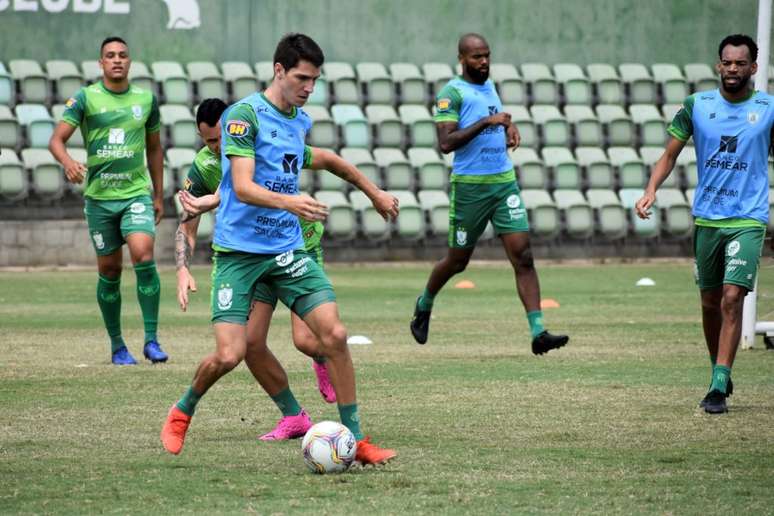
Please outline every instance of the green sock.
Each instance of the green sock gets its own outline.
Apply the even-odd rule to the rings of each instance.
[[[434,299],[435,296],[431,294],[426,288],[423,293],[418,300],[417,304],[419,309],[423,311],[428,311],[432,310]]]
[[[544,331],[545,331],[543,324],[543,314],[541,310],[533,311],[526,313],[527,317],[530,328],[532,338],[534,338]]]
[[[181,410],[184,413],[189,416],[193,416],[196,408],[196,406],[203,395],[196,394],[191,385],[180,400],[176,404],[177,408]]]
[[[160,283],[158,274],[156,268],[155,263],[152,259],[151,261],[136,264],[134,268],[137,280],[137,295],[143,318],[145,334],[144,342],[146,343],[152,340],[156,340],[157,334],[158,319],[160,300]]]
[[[288,387],[276,395],[271,397],[284,416],[291,416],[298,415],[302,409],[298,402],[292,393],[289,387]]]
[[[349,405],[338,405],[341,423],[350,430],[358,441],[363,439],[363,434],[360,428],[360,419],[358,413],[358,409],[357,402]]]
[[[102,315],[104,324],[111,341],[111,353],[125,345],[121,333],[121,303],[120,278],[113,280],[107,278],[99,274],[97,286],[97,299]]]
[[[725,394],[727,391],[728,382],[730,378],[730,374],[731,370],[730,367],[719,365],[714,365],[713,370],[712,383],[710,387],[710,391],[717,390]]]

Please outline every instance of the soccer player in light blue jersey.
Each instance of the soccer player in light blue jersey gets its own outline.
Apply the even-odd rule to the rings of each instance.
[[[451,197],[447,255],[435,265],[423,293],[417,300],[409,330],[420,345],[427,341],[432,307],[435,297],[451,277],[465,269],[475,249],[476,243],[490,221],[501,241],[515,273],[518,294],[525,310],[530,329],[533,354],[542,354],[565,345],[569,339],[566,335],[553,335],[544,329],[539,283],[530,245],[527,212],[522,202],[515,172],[506,148],[518,146],[519,134],[508,113],[502,112],[502,105],[489,75],[490,49],[485,39],[477,34],[466,34],[459,39],[458,56],[463,74],[450,80],[437,96],[435,120],[440,147],[443,153],[454,152],[451,180]]]
[[[697,92],[688,97],[668,128],[670,138],[663,154],[654,166],[644,193],[635,206],[637,216],[648,219],[656,199],[656,191],[672,170],[679,155],[689,138],[693,137],[697,153],[698,181],[692,209],[695,219],[694,242],[696,281],[701,293],[703,328],[712,366],[712,377],[709,391],[699,404],[707,413],[716,414],[728,412],[726,398],[732,394],[731,369],[740,340],[744,298],[754,287],[769,215],[768,153],[772,142],[772,127],[774,123],[774,98],[764,92],[754,91],[750,79],[757,71],[757,46],[750,36],[736,34],[727,37],[719,44],[717,70],[721,79],[720,89]]]

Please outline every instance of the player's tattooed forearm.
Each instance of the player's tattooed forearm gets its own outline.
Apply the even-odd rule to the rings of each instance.
[[[194,215],[184,210],[180,220],[181,224],[189,221],[192,220],[198,216]]]
[[[189,268],[190,261],[192,254],[192,248],[185,233],[178,227],[175,237],[175,251],[176,269],[180,269],[184,267]]]

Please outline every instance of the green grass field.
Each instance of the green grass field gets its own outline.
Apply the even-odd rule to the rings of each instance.
[[[305,470],[298,441],[263,443],[255,438],[273,427],[280,413],[242,365],[220,381],[201,401],[180,457],[164,453],[158,435],[167,410],[189,384],[198,361],[214,347],[208,313],[209,269],[196,268],[200,289],[188,313],[179,312],[174,295],[174,270],[162,270],[161,342],[172,357],[167,365],[109,366],[108,346],[94,296],[96,274],[92,271],[0,272],[0,513],[187,513],[474,514],[552,513],[771,514],[774,503],[774,351],[740,351],[734,368],[735,392],[727,415],[709,417],[696,407],[708,387],[710,369],[701,332],[698,297],[689,262],[634,265],[539,265],[543,296],[556,299],[562,307],[546,311],[548,328],[573,336],[568,347],[537,358],[530,353],[526,319],[514,293],[512,273],[505,263],[473,265],[454,280],[471,279],[478,287],[469,291],[448,287],[437,299],[428,345],[416,346],[407,329],[414,302],[426,279],[431,265],[329,265],[343,319],[351,334],[366,334],[375,344],[353,347],[364,429],[378,443],[398,449],[399,457],[386,467],[353,470],[341,475],[317,476]],[[338,419],[335,407],[324,403],[317,392],[310,363],[290,343],[288,311],[282,306],[275,316],[269,344],[287,368],[294,393],[315,420]],[[140,358],[142,332],[131,269],[123,283],[124,332],[132,352]],[[769,257],[761,272],[760,313],[774,319],[774,278]],[[633,285],[643,275],[655,279],[656,287],[638,288]]]

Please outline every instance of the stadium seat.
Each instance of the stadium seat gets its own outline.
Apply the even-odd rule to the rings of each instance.
[[[553,180],[553,188],[562,189],[574,189],[579,190],[581,187],[581,170],[577,161],[568,148],[564,147],[544,147],[541,151],[543,161],[548,168],[552,170]]]
[[[664,147],[648,146],[644,146],[639,149],[640,156],[643,162],[650,171],[660,158],[664,151]],[[669,175],[661,184],[660,188],[679,188],[682,183],[681,173],[682,175],[681,167],[676,166]]]
[[[316,170],[305,168],[300,171],[298,178],[299,182],[299,192],[311,193],[317,190],[314,185],[315,181],[315,178],[318,174]],[[324,174],[326,172],[320,172],[320,174]]]
[[[315,190],[337,191],[344,192],[350,189],[350,184],[346,181],[328,170],[320,170],[304,169],[301,175],[305,175],[309,178],[305,180],[305,183],[310,179],[314,182],[315,178],[317,185]],[[310,185],[305,184],[299,186],[302,191],[311,191]],[[332,149],[324,149],[330,151]]]
[[[390,105],[370,104],[365,107],[365,113],[369,123],[373,129],[376,136],[375,141],[376,145],[384,147],[402,147],[404,138],[404,127],[394,108]]]
[[[615,184],[613,168],[608,158],[602,149],[598,147],[576,147],[575,154],[578,164],[585,170],[586,186],[591,189],[612,189]]]
[[[307,104],[303,109],[312,119],[314,123],[311,130],[308,135],[308,143],[313,146],[318,147],[325,147],[336,148],[338,145],[338,129],[325,106],[319,105],[311,105]]]
[[[164,146],[187,147],[194,148],[199,140],[196,129],[195,120],[187,106],[174,104],[166,104],[159,106],[161,120],[167,130],[168,138],[168,144]]]
[[[570,146],[570,129],[566,118],[561,114],[556,106],[550,105],[534,105],[530,107],[530,111],[532,118],[541,130],[541,136],[542,146]]]
[[[575,144],[582,146],[602,146],[604,143],[604,133],[602,125],[590,106],[584,105],[567,105],[564,109],[564,113],[567,120],[572,126]]]
[[[250,95],[258,90],[258,84],[255,75],[248,64],[244,62],[230,61],[221,63],[221,67],[224,79],[230,87],[230,99],[222,99],[225,101],[229,100],[234,102]]]
[[[429,232],[431,236],[444,238],[448,236],[449,220],[449,211],[450,201],[447,193],[443,190],[420,190],[417,195],[420,206],[427,216],[428,226]]]
[[[408,190],[390,190],[388,191],[398,199],[400,207],[400,213],[395,222],[395,226],[397,234],[400,238],[408,240],[418,240],[424,237],[426,232],[424,212],[413,193]]]
[[[717,76],[709,65],[705,63],[687,63],[684,67],[685,76],[691,87],[691,92],[712,90],[717,88],[719,83]]]
[[[389,66],[390,74],[394,83],[398,87],[400,94],[400,104],[425,104],[427,100],[427,92],[424,78],[416,65],[411,63],[394,63]]]
[[[538,237],[546,239],[551,239],[557,236],[561,229],[561,225],[559,211],[554,201],[546,190],[530,189],[523,189],[520,194],[525,207],[528,211],[529,215],[529,221],[531,233]]]
[[[529,85],[530,97],[530,103],[535,104],[558,105],[560,100],[558,86],[555,79],[547,65],[540,63],[525,63],[521,65],[521,73],[524,80]]]
[[[422,147],[412,147],[407,150],[409,161],[416,172],[417,184],[417,190],[445,190],[448,185],[448,174],[445,164],[434,148]]]
[[[331,108],[331,113],[334,121],[340,128],[342,135],[343,145],[351,147],[363,147],[368,148],[372,146],[370,126],[359,106],[352,104],[334,104]]]
[[[187,76],[180,63],[173,61],[159,61],[152,63],[151,67],[154,79],[160,86],[164,103],[169,104],[177,104],[190,105],[193,101],[193,96],[191,90],[191,85]]]
[[[651,215],[649,219],[640,219],[634,211],[635,204],[643,194],[642,188],[622,188],[619,192],[620,199],[622,204],[631,218],[634,236],[643,239],[649,239],[658,237],[660,230],[660,220],[658,208],[658,201],[651,210]]]
[[[400,149],[392,148],[374,148],[373,155],[376,162],[382,169],[386,188],[392,190],[410,190],[415,188],[414,170],[411,164],[404,154]]]
[[[96,60],[82,60],[81,63],[81,67],[82,75],[84,79],[87,83],[93,83],[99,81],[102,77],[102,70],[98,61]]]
[[[675,164],[682,169],[682,178],[684,176],[686,188],[695,188],[698,184],[698,172],[696,152],[694,147],[686,145],[678,156]],[[772,172],[771,161],[769,167],[770,184],[774,184],[774,181],[771,181],[772,177]]]
[[[668,135],[666,132],[666,126],[663,117],[659,112],[655,105],[647,104],[632,104],[629,109],[632,120],[639,127],[639,137],[640,145],[652,145],[659,146],[664,144]]]
[[[28,175],[23,163],[19,160],[15,151],[10,148],[2,148],[0,151],[0,198],[7,201],[15,201],[23,199],[28,196]]]
[[[36,103],[43,104],[48,103],[50,99],[48,83],[48,79],[40,66],[36,61],[25,59],[9,60],[9,70],[12,77],[18,84],[18,91],[22,102],[27,103]]]
[[[629,147],[611,147],[607,150],[609,159],[612,165],[618,172],[618,184],[620,188],[625,189],[631,188],[638,189],[644,188],[648,175],[647,168],[634,149]]]
[[[40,148],[47,148],[54,128],[55,123],[44,106],[40,104],[28,104],[18,104],[15,109],[17,119],[26,134],[27,147]]]
[[[174,191],[185,188],[185,182],[190,168],[195,159],[197,152],[191,148],[177,147],[171,147],[166,150],[166,157],[167,165],[171,170],[177,179],[171,186]]]
[[[6,69],[2,62],[0,62],[0,105],[13,105],[15,102],[15,88],[13,79]]]
[[[556,189],[553,194],[556,205],[564,214],[564,228],[567,235],[572,238],[581,239],[586,239],[592,236],[594,231],[594,215],[591,207],[579,190],[572,190]]]
[[[656,85],[649,71],[643,64],[637,63],[625,63],[618,66],[620,76],[628,91],[628,104],[654,104],[658,101],[657,96]]]
[[[409,145],[413,147],[436,147],[436,128],[432,117],[425,106],[415,105],[401,105],[398,109],[399,115],[404,125],[408,127]]]
[[[519,147],[509,153],[512,162],[515,168],[519,186],[522,189],[547,189],[549,185],[548,176],[544,163],[533,149],[525,147]]]
[[[686,197],[687,200],[690,205],[693,205],[695,194],[695,189],[693,188],[688,188],[690,189],[686,189],[685,193]],[[771,202],[771,191],[770,193],[770,204]],[[771,225],[771,220],[770,223]]]
[[[596,105],[596,113],[599,120],[605,125],[607,136],[607,145],[619,146],[634,145],[636,134],[635,127],[629,115],[624,111],[623,107],[619,105],[603,104]]]
[[[85,82],[83,77],[74,62],[67,60],[50,60],[45,63],[48,77],[52,82],[54,94],[52,97],[55,102],[63,102],[73,96],[81,87]]]
[[[32,192],[41,199],[48,200],[53,200],[61,198],[65,191],[65,182],[63,170],[60,165],[53,157],[47,149],[29,148],[21,150],[22,160],[26,168],[31,171],[32,185]]]
[[[658,204],[660,209],[663,213],[664,227],[664,231],[671,236],[676,237],[685,237],[689,236],[693,228],[693,218],[691,212],[691,208],[683,194],[680,190],[672,188],[660,188],[657,193]]]
[[[596,91],[596,95],[597,103],[602,104],[623,105],[625,100],[624,88],[620,77],[615,69],[612,65],[603,63],[588,64],[586,69],[588,76]]]
[[[628,222],[624,208],[615,192],[607,189],[589,189],[586,193],[587,200],[596,213],[596,232],[607,240],[617,240],[625,237],[628,231]]]
[[[80,127],[75,129],[75,130],[70,138],[67,143],[67,147],[77,147],[81,148],[85,146],[82,133]],[[57,123],[62,120],[62,116],[66,108],[65,104],[54,104],[51,109],[52,117],[55,121]]]
[[[563,63],[553,65],[553,74],[563,93],[563,102],[566,104],[574,104],[591,105],[592,101],[592,91],[591,84],[580,66],[576,64]]]
[[[225,101],[228,101],[227,89],[225,80],[214,63],[206,61],[195,61],[187,64],[186,68],[188,76],[195,86],[197,103],[208,98],[218,98]]]
[[[128,77],[132,85],[136,86],[144,90],[149,91],[157,95],[159,90],[158,90],[153,76],[144,62],[140,61],[132,61],[130,68]],[[101,70],[100,72],[100,78],[102,75]]]
[[[677,113],[683,107],[682,104],[665,104],[660,108],[662,108],[663,118],[667,126],[671,123]]]
[[[432,98],[435,98],[447,82],[453,78],[455,74],[451,67],[447,63],[430,62],[422,64],[422,70],[424,78]]]
[[[361,148],[342,147],[339,152],[341,157],[348,162],[354,165],[370,180],[380,188],[384,188],[384,182],[383,182],[380,169],[369,150]]]
[[[360,85],[355,74],[354,70],[350,64],[345,62],[325,62],[323,65],[323,72],[330,87],[332,87],[333,99],[336,104],[362,104],[362,99],[360,89]]]
[[[86,149],[79,147],[70,148],[69,145],[67,150],[73,160],[74,160],[85,165],[87,164],[88,157]],[[82,195],[86,185],[86,179],[80,183],[75,183],[67,182],[65,176],[65,180],[67,187],[71,192],[78,196]]]
[[[255,76],[259,82],[258,89],[265,89],[272,82],[274,74],[274,66],[272,61],[268,60],[269,61],[262,61],[256,62],[254,66],[255,72]]]
[[[675,64],[660,63],[651,65],[651,69],[655,82],[660,86],[662,103],[666,104],[673,103],[682,103],[684,99],[688,96],[689,88],[685,77],[679,67]]]
[[[367,100],[368,104],[385,104],[394,105],[396,101],[396,89],[390,76],[382,63],[370,62],[363,62],[357,64],[355,68],[358,80],[361,86],[367,93]]]
[[[361,232],[366,239],[373,242],[382,242],[390,238],[390,226],[373,207],[371,202],[364,193],[358,190],[354,190],[349,195],[350,203],[359,215],[360,225]]]
[[[357,230],[357,223],[354,209],[341,191],[329,191],[321,190],[315,193],[315,198],[320,202],[326,205],[329,210],[328,218],[324,221],[326,238],[331,237],[335,240],[342,241],[352,240],[356,236]]]
[[[496,85],[500,99],[503,105],[507,104],[526,105],[528,98],[526,86],[521,76],[514,65],[507,63],[492,63],[490,66],[490,78]]]
[[[20,147],[20,130],[18,121],[7,105],[0,104],[0,147],[5,148],[12,148],[16,149]]]
[[[534,122],[526,107],[519,105],[509,104],[505,104],[502,111],[511,114],[511,121],[518,128],[521,138],[520,147],[526,147],[537,148],[539,143],[539,136],[537,127]]]

